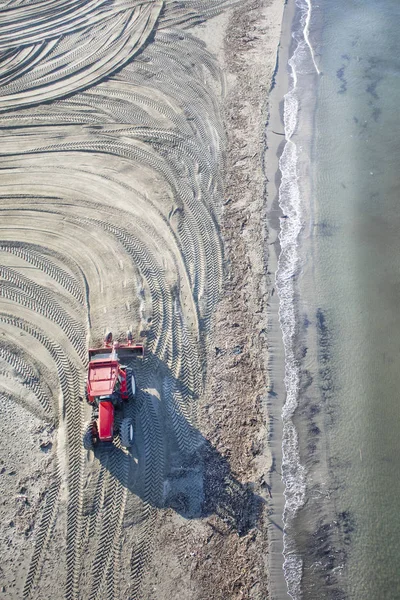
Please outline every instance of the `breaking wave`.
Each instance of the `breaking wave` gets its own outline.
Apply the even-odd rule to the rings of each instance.
[[[276,277],[276,285],[279,296],[279,318],[285,351],[285,375],[286,401],[282,410],[283,430],[282,453],[282,476],[285,487],[285,503],[283,515],[284,528],[283,545],[284,562],[283,567],[289,595],[295,600],[301,599],[302,558],[296,548],[293,533],[293,521],[300,507],[304,504],[306,491],[306,472],[300,461],[297,432],[293,422],[293,416],[298,405],[300,382],[300,366],[296,356],[296,337],[297,323],[295,297],[295,284],[300,268],[300,258],[298,248],[299,235],[302,228],[302,202],[299,185],[298,164],[299,160],[298,149],[293,139],[298,124],[299,114],[299,91],[298,78],[311,57],[314,69],[318,72],[308,34],[311,11],[310,0],[298,0],[296,4],[300,15],[299,26],[293,33],[295,49],[289,61],[290,73],[290,88],[284,99],[284,124],[286,143],[279,164],[281,175],[281,184],[279,190],[279,202],[283,215],[281,219],[280,238],[281,250]]]

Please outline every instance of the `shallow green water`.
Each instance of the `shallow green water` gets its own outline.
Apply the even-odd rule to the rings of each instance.
[[[294,295],[298,327],[294,336],[300,375],[298,405],[293,418],[299,437],[300,462],[306,469],[306,491],[304,500],[288,530],[302,563],[301,587],[292,597],[400,600],[400,136],[400,3],[396,1],[321,0],[312,9],[310,37],[320,75],[313,74],[310,56],[298,69],[300,110],[297,131],[293,139],[299,150],[300,217],[302,228],[297,249],[299,260]],[[314,90],[314,100],[309,101],[310,88]]]

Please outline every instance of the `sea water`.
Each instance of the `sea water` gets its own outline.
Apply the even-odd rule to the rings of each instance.
[[[282,475],[285,487],[284,530],[284,573],[290,596],[295,599],[400,600],[400,116],[400,2],[396,0],[297,0],[289,64],[289,90],[285,97],[283,115],[286,142],[280,160],[280,257],[275,281],[279,297],[279,317],[285,351],[286,402],[283,408]]]

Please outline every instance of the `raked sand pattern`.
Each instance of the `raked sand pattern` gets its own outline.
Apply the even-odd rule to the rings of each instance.
[[[221,240],[218,231],[218,202],[221,192],[220,172],[224,140],[218,99],[223,93],[224,79],[204,44],[184,29],[220,12],[228,3],[216,0],[194,2],[114,0],[35,1],[15,0],[2,4],[0,23],[0,133],[1,137],[0,222],[0,387],[4,406],[21,418],[17,444],[27,453],[23,432],[30,423],[49,432],[54,447],[47,460],[51,484],[37,500],[33,534],[4,565],[11,597],[28,598],[104,599],[141,597],[142,574],[151,552],[153,534],[160,508],[168,503],[188,517],[198,515],[202,491],[194,470],[185,472],[175,495],[173,483],[165,489],[165,476],[176,459],[194,452],[199,442],[195,427],[197,399],[203,388],[203,363],[207,331],[220,288],[223,268]],[[82,400],[89,344],[99,344],[108,329],[121,339],[128,328],[145,343],[145,359],[132,361],[140,389],[137,402],[126,409],[134,419],[137,441],[131,455],[121,448],[118,438],[113,448],[87,453],[82,446],[82,433],[91,413]],[[2,443],[14,444],[12,436]]]

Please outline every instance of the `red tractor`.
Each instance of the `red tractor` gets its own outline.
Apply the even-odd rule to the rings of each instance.
[[[127,448],[131,447],[133,440],[133,423],[129,417],[122,420],[118,429],[115,425],[115,411],[122,408],[125,402],[135,399],[136,387],[135,377],[130,367],[123,366],[122,360],[131,358],[134,354],[143,357],[144,349],[142,344],[133,344],[132,334],[128,331],[126,343],[122,344],[113,341],[111,332],[106,336],[103,348],[89,349],[89,359],[88,374],[85,393],[87,401],[93,408],[92,419],[85,432],[83,442],[85,449],[91,449],[100,442],[112,442],[115,434],[119,428],[121,444]]]

